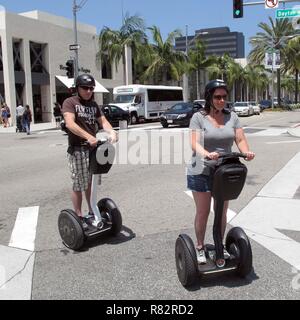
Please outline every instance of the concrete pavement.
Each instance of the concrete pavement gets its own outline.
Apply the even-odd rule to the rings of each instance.
[[[33,132],[47,130],[56,129],[56,123],[54,122],[47,122],[45,123],[31,124],[30,127],[30,131]],[[16,133],[16,126],[12,126],[7,128],[5,128],[2,126],[0,126],[0,134],[3,133]]]

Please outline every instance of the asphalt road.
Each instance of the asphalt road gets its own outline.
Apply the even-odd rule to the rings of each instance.
[[[43,132],[36,132],[29,136],[21,134],[2,134],[0,140],[1,207],[0,222],[0,246],[7,248],[19,208],[38,206],[39,211],[35,242],[35,254],[32,279],[31,299],[99,299],[118,300],[181,299],[194,300],[219,299],[300,299],[300,288],[292,285],[300,272],[294,270],[291,265],[255,241],[251,239],[254,271],[245,279],[240,279],[233,275],[221,276],[205,279],[190,289],[185,289],[180,283],[177,276],[174,256],[175,242],[178,235],[185,232],[195,239],[193,228],[194,210],[193,200],[186,194],[185,164],[115,164],[107,176],[102,177],[102,184],[98,189],[99,198],[110,197],[116,202],[123,216],[123,229],[120,235],[114,239],[107,238],[90,243],[80,252],[74,252],[63,245],[58,232],[57,221],[61,209],[71,207],[70,194],[70,181],[66,158],[67,137],[60,131],[52,130]],[[300,121],[300,112],[265,113],[258,116],[240,118],[244,126],[251,149],[257,155],[254,161],[247,163],[248,175],[245,187],[239,199],[230,202],[230,209],[238,213],[254,198],[270,179],[276,175],[300,150],[299,138],[288,136],[285,129]],[[211,216],[208,224],[206,240],[212,243],[212,229],[213,217]],[[296,241],[300,243],[300,231],[285,232]],[[134,130],[151,128],[160,125],[157,123],[134,126]],[[163,134],[172,134],[179,129],[167,129]],[[261,135],[268,129],[271,134]]]

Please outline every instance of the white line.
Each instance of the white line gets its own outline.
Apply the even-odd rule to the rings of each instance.
[[[266,142],[266,144],[280,144],[285,143],[283,144],[290,143],[299,143],[300,142],[300,138],[299,140],[286,141],[272,142]]]
[[[228,208],[227,213],[227,223],[228,223],[233,219],[234,219],[237,214],[237,213]],[[210,213],[211,211],[213,215],[214,213],[213,206],[214,202],[213,197],[212,199]],[[185,191],[186,194],[193,199],[192,191]]]
[[[269,182],[264,186],[258,194],[258,196],[266,197],[285,198],[292,199],[298,188],[300,184],[300,152],[294,156]]]
[[[29,207],[19,208],[18,214],[15,223],[14,227],[9,244],[10,247],[14,247],[31,251],[34,251],[35,245],[35,241],[37,222],[38,218],[39,206]]]
[[[257,125],[260,126],[262,124],[270,122],[274,122],[274,118],[272,119],[263,121],[258,123]],[[286,117],[281,117],[283,118],[276,119],[276,121],[283,119],[286,119]]]

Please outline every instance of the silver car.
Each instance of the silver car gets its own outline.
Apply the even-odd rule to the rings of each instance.
[[[249,102],[235,102],[233,107],[233,111],[238,115],[242,115],[249,116],[254,114],[254,110],[252,104]]]

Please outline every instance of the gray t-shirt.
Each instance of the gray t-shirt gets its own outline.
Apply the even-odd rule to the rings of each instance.
[[[216,128],[210,121],[207,116],[200,112],[196,112],[193,116],[191,120],[189,128],[193,130],[199,130],[200,136],[200,141],[198,141],[203,148],[209,152],[230,152],[235,138],[235,129],[242,127],[239,120],[237,115],[234,112],[224,113],[224,127]],[[204,174],[209,175],[209,168],[212,164],[212,161],[208,162],[202,157],[198,155],[194,152],[192,157],[191,162],[188,166],[187,174],[190,175],[200,174]]]

